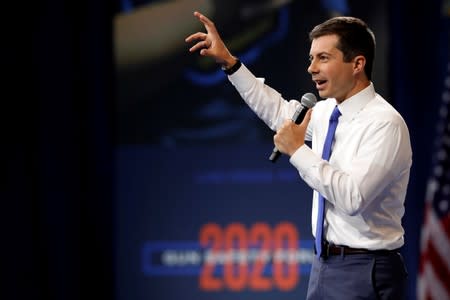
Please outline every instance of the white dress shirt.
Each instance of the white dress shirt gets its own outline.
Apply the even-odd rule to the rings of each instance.
[[[401,222],[404,212],[404,204],[412,160],[412,153],[408,129],[401,115],[375,91],[372,83],[367,88],[338,105],[341,114],[335,134],[330,160],[322,160],[321,155],[331,113],[337,103],[334,98],[318,101],[314,108],[307,132],[306,139],[311,141],[312,149],[304,144],[290,157],[290,162],[298,171],[302,179],[313,189],[312,222],[312,232],[314,236],[316,227],[318,191],[326,198],[324,235],[327,241],[333,244],[372,250],[383,249],[396,249],[404,244],[404,232]],[[256,78],[243,64],[240,69],[228,77],[249,107],[274,131],[287,119],[291,119],[300,102],[295,100],[287,101],[275,90],[265,84],[263,79]]]

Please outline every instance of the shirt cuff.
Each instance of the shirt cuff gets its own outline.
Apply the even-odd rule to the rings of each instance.
[[[300,173],[304,174],[308,172],[308,170],[315,166],[317,166],[322,160],[321,158],[317,156],[317,154],[313,152],[311,148],[304,144],[294,152],[294,154],[290,157],[289,161]]]

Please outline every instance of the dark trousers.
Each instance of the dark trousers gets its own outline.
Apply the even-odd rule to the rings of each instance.
[[[309,282],[307,300],[350,300],[359,299],[376,300],[380,299],[384,300],[391,299],[400,300],[405,298],[407,276],[407,272],[401,255],[397,252],[389,252],[391,253],[373,254],[332,255],[327,258],[318,258],[314,256]]]

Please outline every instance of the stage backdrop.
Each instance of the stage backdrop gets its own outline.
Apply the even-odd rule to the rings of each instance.
[[[194,10],[200,10],[212,18],[231,50],[259,77],[263,77],[287,99],[300,99],[301,94],[316,91],[307,71],[309,46],[308,33],[313,26],[332,15],[349,13],[366,19],[378,37],[377,64],[374,80],[380,94],[389,99],[385,66],[387,33],[385,1],[367,1],[363,7],[355,1],[304,1],[123,1],[122,11],[115,18],[115,47],[118,97],[117,106],[118,131],[116,188],[117,202],[116,237],[117,293],[119,300],[157,299],[165,300],[186,299],[304,299],[313,252],[310,220],[312,191],[300,178],[296,171],[283,156],[274,164],[268,158],[273,148],[272,133],[248,108],[214,62],[190,53],[183,39],[189,34],[203,29],[192,14]]]

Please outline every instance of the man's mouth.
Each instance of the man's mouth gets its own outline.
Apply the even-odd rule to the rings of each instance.
[[[326,84],[327,80],[314,80],[314,81],[316,84],[316,88],[319,89],[324,88],[322,87]]]

